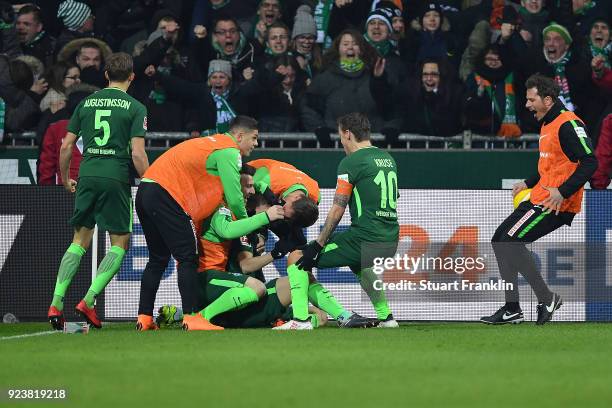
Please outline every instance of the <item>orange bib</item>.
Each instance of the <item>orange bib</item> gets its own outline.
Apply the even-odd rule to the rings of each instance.
[[[570,161],[563,151],[559,139],[559,130],[561,126],[567,122],[574,120],[580,120],[573,112],[567,111],[562,113],[554,120],[550,123],[543,126],[540,133],[539,146],[540,157],[538,163],[538,171],[540,175],[540,179],[536,186],[532,189],[530,201],[534,204],[539,204],[549,197],[549,192],[543,187],[553,187],[557,188],[563,184],[573,173],[579,164]],[[580,212],[584,188],[582,187],[575,193],[564,200],[559,211],[576,213]]]

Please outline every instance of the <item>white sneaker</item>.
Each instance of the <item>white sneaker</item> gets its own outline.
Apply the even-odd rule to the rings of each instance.
[[[399,326],[398,322],[395,320],[392,314],[390,314],[385,320],[381,320],[378,325],[377,327],[380,328],[398,328]]]
[[[310,320],[306,321],[289,320],[281,326],[273,327],[272,330],[313,330],[313,328],[312,324]]]

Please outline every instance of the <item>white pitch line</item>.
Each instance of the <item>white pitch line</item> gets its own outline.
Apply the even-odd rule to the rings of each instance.
[[[0,337],[0,340],[6,340],[31,337],[37,336],[48,335],[57,333],[61,333],[61,331],[55,330],[51,330],[49,331],[39,332],[20,335],[10,336],[4,337]]]

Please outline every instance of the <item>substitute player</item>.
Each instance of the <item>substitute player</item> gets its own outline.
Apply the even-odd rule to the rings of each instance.
[[[198,235],[196,228],[224,202],[238,220],[247,216],[241,190],[239,169],[243,166],[241,156],[248,156],[257,145],[257,121],[247,116],[238,116],[231,121],[229,133],[187,140],[168,150],[154,162],[144,176],[136,195],[136,210],[142,226],[149,252],[149,260],[142,274],[137,329],[142,330],[156,328],[152,317],[155,298],[164,271],[172,255],[178,262],[177,270],[179,291],[186,315],[184,322],[186,329],[205,328],[210,323],[197,313],[198,297],[197,287]]]
[[[320,199],[320,193],[318,183],[305,173],[288,163],[271,159],[257,159],[247,163],[256,169],[254,177],[254,186],[256,192],[264,195],[271,205],[281,201],[285,208],[286,218],[290,219],[292,224],[300,228],[305,228],[315,223],[318,216],[316,207]],[[305,217],[296,216],[294,208],[302,208]]]
[[[551,320],[553,314],[563,303],[559,295],[550,291],[537,268],[533,256],[525,245],[538,239],[565,225],[570,225],[574,217],[581,209],[584,186],[598,167],[583,121],[572,112],[566,110],[559,98],[559,88],[553,79],[534,74],[526,82],[526,107],[532,111],[541,124],[539,143],[540,158],[538,164],[538,174],[513,186],[513,196],[527,188],[533,188],[529,201],[523,202],[497,229],[492,239],[492,243],[502,278],[513,287],[505,291],[506,303],[493,315],[480,318],[482,322],[489,324],[519,323],[523,321],[523,313],[519,305],[518,271],[524,276],[538,299],[536,324],[542,325]]]
[[[397,169],[395,161],[388,153],[371,145],[370,138],[370,123],[366,116],[360,113],[351,113],[338,118],[338,130],[344,150],[347,156],[339,163],[337,185],[333,203],[321,232],[316,240],[311,242],[301,251],[294,251],[289,258],[288,276],[290,280],[294,319],[279,327],[280,330],[293,329],[311,329],[308,319],[308,303],[309,271],[315,266],[320,269],[347,266],[356,274],[362,287],[371,300],[380,323],[379,327],[398,327],[390,311],[383,291],[375,289],[373,283],[377,278],[371,267],[372,256],[394,256],[399,238],[399,227],[396,210],[398,194],[397,179]],[[351,225],[347,231],[332,234],[343,216],[347,205],[350,207]]]
[[[128,246],[132,225],[132,202],[129,181],[130,160],[140,176],[148,169],[148,161],[144,148],[144,138],[146,131],[146,107],[126,93],[134,78],[132,57],[124,53],[117,53],[110,56],[105,65],[105,76],[109,83],[108,87],[96,92],[83,100],[77,107],[67,127],[68,132],[63,140],[60,153],[60,168],[65,188],[72,193],[76,192],[74,214],[70,221],[74,228],[73,240],[63,257],[59,269],[52,303],[47,315],[54,329],[62,330],[64,321],[63,310],[63,299],[72,279],[77,271],[82,257],[90,245],[95,225],[110,233],[111,248],[98,267],[97,275],[85,296],[75,308],[95,328],[100,328],[101,324],[94,307],[95,300],[119,269]],[[73,146],[79,137],[83,138],[83,158],[80,166],[78,183],[68,176]]]

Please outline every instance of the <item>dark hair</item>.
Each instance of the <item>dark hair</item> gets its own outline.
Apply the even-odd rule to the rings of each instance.
[[[64,61],[59,61],[47,69],[44,76],[48,83],[50,88],[60,92],[65,92],[66,90],[63,85],[63,82],[69,70],[73,68],[78,68],[78,66],[70,62]]]
[[[10,76],[12,81],[17,88],[22,90],[27,91],[31,88],[34,82],[34,76],[32,71],[28,64],[20,60],[14,60],[10,61],[9,70]]]
[[[238,115],[230,122],[229,127],[230,133],[233,129],[240,128],[251,131],[258,129],[258,121],[253,118],[248,116],[242,115]]]
[[[291,219],[292,224],[299,227],[304,228],[308,227],[312,225],[317,221],[319,213],[318,208],[316,202],[307,196],[304,195],[297,200],[293,202],[292,207],[294,211],[294,215]]]
[[[422,75],[425,64],[437,64],[439,75],[438,94],[441,99],[440,106],[448,106],[452,97],[452,89],[456,79],[454,72],[447,60],[433,57],[428,57],[419,62],[417,66],[417,75],[412,79],[414,82],[412,87],[415,91],[413,96],[408,95],[408,98],[418,102],[423,100],[425,92],[422,83]]]
[[[245,175],[255,176],[256,169],[252,166],[248,165],[249,164],[244,163],[241,168],[240,170],[240,174]]]
[[[272,71],[274,71],[280,66],[291,66],[294,70],[297,76],[301,68],[294,56],[286,54],[275,56],[272,60]]]
[[[334,40],[332,45],[323,57],[323,66],[325,70],[339,61],[339,46],[343,36],[345,35],[349,35],[353,38],[360,50],[361,58],[365,64],[365,68],[369,69],[373,67],[377,57],[377,52],[371,45],[367,43],[362,34],[358,31],[354,29],[344,29]]]
[[[102,57],[103,55],[101,48],[96,42],[90,41],[85,41],[80,45],[78,50],[77,55],[79,55],[84,48],[91,48],[99,50]]]
[[[538,95],[543,99],[546,97],[551,97],[555,102],[558,97],[560,92],[560,89],[556,82],[552,78],[546,77],[540,74],[534,74],[528,78],[525,84],[526,89],[536,88]]]
[[[130,76],[133,72],[133,62],[132,58],[128,53],[120,52],[111,54],[111,55],[106,62],[105,67],[105,72],[107,73],[109,81],[115,81],[122,82],[127,81]]]
[[[38,23],[43,23],[42,18],[41,11],[39,7],[31,4],[28,4],[20,8],[17,14],[18,17],[23,15],[32,13],[33,15],[34,20]]]
[[[342,116],[337,119],[337,123],[341,130],[346,131],[346,130],[350,131],[354,134],[357,141],[360,142],[366,140],[370,140],[370,134],[371,128],[370,123],[366,115],[362,113],[357,112],[353,112]]]
[[[254,213],[256,208],[263,205],[269,205],[269,204],[264,195],[259,193],[252,194],[247,200],[246,208],[250,213]]]
[[[216,29],[219,22],[224,21],[231,21],[235,25],[237,30],[240,32],[242,31],[241,28],[236,19],[228,15],[222,15],[215,19],[212,26],[213,28],[213,34]]]

